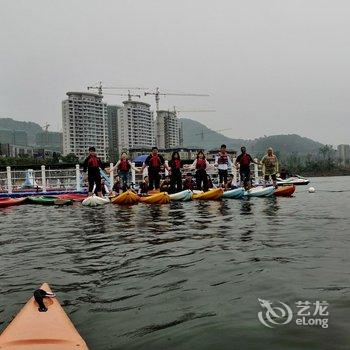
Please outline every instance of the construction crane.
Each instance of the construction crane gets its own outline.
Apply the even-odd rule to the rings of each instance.
[[[44,123],[46,124],[42,126],[44,127],[42,127],[45,132],[44,136],[45,135],[45,137],[44,137],[45,139],[45,144],[48,145],[49,141],[48,133],[48,129],[50,126],[50,124],[46,123]]]
[[[148,88],[136,87],[123,87],[107,86],[103,86],[101,80],[97,85],[91,86],[87,86],[87,90],[97,90],[98,93],[101,97],[103,94],[103,90],[108,89],[112,89],[129,90],[145,90]]]
[[[174,110],[172,111],[176,114],[183,113],[191,113],[195,112],[195,113],[199,112],[208,113],[212,112],[216,112],[216,110],[212,110],[208,109],[209,110],[203,109],[199,109],[195,110],[197,109],[191,110],[177,110],[175,106],[174,105]]]
[[[120,93],[104,93],[104,95],[111,95],[122,96],[126,96],[128,97],[128,101],[132,101],[132,97],[142,98],[141,97],[141,95],[137,94],[131,94],[130,89],[127,94],[122,93],[118,94]]]
[[[48,131],[48,127],[49,129],[50,125],[51,124],[45,123],[45,125],[43,125],[43,128],[47,134]]]
[[[228,128],[217,130],[211,130],[204,132],[204,131],[203,127],[201,133],[194,134],[197,135],[195,136],[201,135],[201,141],[205,140],[204,139],[204,135],[214,132],[220,132],[228,130],[232,130],[232,128]]]
[[[186,96],[203,97],[207,97],[210,95],[206,94],[201,94],[183,93],[164,93],[160,92],[159,87],[156,87],[155,91],[153,92],[146,91],[144,94],[145,96],[149,95],[153,95],[155,96],[156,106],[156,111],[159,111],[159,106],[160,96]]]

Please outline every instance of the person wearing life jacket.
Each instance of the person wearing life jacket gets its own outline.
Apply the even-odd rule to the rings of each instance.
[[[149,190],[149,180],[148,176],[145,176],[143,182],[140,183],[139,188],[139,194],[142,195],[147,195]]]
[[[235,163],[236,167],[239,166],[240,177],[242,186],[242,182],[245,188],[247,190],[251,188],[251,176],[250,165],[251,163],[260,164],[260,163],[252,159],[252,157],[246,151],[246,149],[243,145],[241,148],[241,154],[236,158],[236,162]]]
[[[204,153],[203,151],[199,151],[195,160],[191,166],[190,165],[190,169],[196,169],[196,176],[195,174],[196,180],[196,184],[197,190],[201,190],[208,191],[208,175],[206,171],[209,166],[209,164],[205,157]]]
[[[278,160],[276,156],[273,152],[273,150],[270,146],[267,151],[267,154],[262,158],[261,163],[263,166],[263,170],[265,185],[266,187],[266,183],[270,180],[270,176],[273,182],[273,186],[277,189],[277,174],[279,171],[279,165]]]
[[[120,194],[121,186],[120,180],[119,176],[115,176],[114,183],[112,189],[112,193],[111,193],[113,196],[118,195]]]
[[[183,185],[183,189],[186,190],[190,190],[192,191],[196,189],[196,182],[193,180],[192,173],[187,173]]]
[[[152,148],[152,153],[147,157],[141,169],[141,173],[147,166],[148,168],[149,186],[149,190],[158,189],[159,189],[160,185],[160,177],[161,179],[160,173],[165,164],[164,158],[160,155],[158,154],[158,150],[157,146]],[[167,170],[171,170],[167,167],[166,166]]]
[[[169,175],[166,175],[164,179],[160,185],[160,191],[162,192],[166,192],[170,193],[171,185],[171,180]]]
[[[129,185],[128,185],[130,177],[131,169],[135,170],[133,171],[137,171],[137,170],[130,161],[127,156],[126,152],[122,152],[120,158],[116,164],[109,172],[117,170],[119,176],[121,180],[121,184],[123,189],[124,190],[129,188]]]
[[[171,183],[170,192],[173,193],[182,191],[182,175],[181,170],[183,165],[178,152],[174,151],[172,155],[171,159],[168,164],[170,169],[170,181]]]
[[[102,196],[105,196],[109,194],[109,190],[106,184],[104,179],[101,178],[101,190]],[[94,192],[94,194],[98,195],[97,189],[97,185]]]
[[[238,187],[236,185],[233,181],[233,176],[232,174],[228,174],[228,178],[224,188],[226,189],[224,190],[230,190]]]
[[[99,197],[102,197],[101,186],[101,181],[100,168],[102,169],[103,165],[101,159],[97,156],[95,147],[90,147],[89,150],[89,154],[87,158],[85,160],[83,164],[83,171],[86,175],[87,172],[88,183],[89,185],[88,192],[89,196],[91,196],[93,192],[94,184],[96,187],[96,192]]]
[[[214,164],[218,169],[219,177],[219,181],[220,185],[225,185],[227,181],[228,171],[228,169],[232,169],[232,162],[230,157],[226,150],[226,145],[224,144],[222,145],[221,145],[219,153],[216,155],[215,160],[215,164]]]

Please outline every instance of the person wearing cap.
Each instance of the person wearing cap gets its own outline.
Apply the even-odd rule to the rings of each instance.
[[[236,158],[235,167],[239,166],[240,177],[241,181],[242,186],[242,182],[246,190],[251,189],[251,176],[250,165],[251,163],[260,164],[258,161],[253,160],[253,159],[250,154],[249,155],[246,151],[246,147],[242,146],[241,149],[241,154]]]
[[[85,160],[83,164],[83,172],[88,174],[84,176],[88,178],[88,194],[90,197],[93,193],[93,189],[95,185],[96,187],[96,192],[99,197],[102,197],[102,186],[101,181],[100,168],[102,169],[103,165],[101,159],[97,156],[95,147],[90,147],[89,150],[89,154],[87,158]]]
[[[263,166],[263,170],[265,185],[266,187],[266,183],[270,180],[270,176],[273,182],[273,186],[277,189],[277,183],[276,174],[278,173],[279,169],[279,165],[278,160],[276,156],[273,152],[273,150],[270,146],[267,151],[267,154],[262,158],[261,163]]]

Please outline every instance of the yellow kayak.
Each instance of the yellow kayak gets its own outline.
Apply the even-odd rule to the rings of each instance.
[[[115,197],[111,199],[111,202],[114,204],[135,204],[139,202],[140,198],[139,196],[132,191],[130,190],[127,191],[122,193]]]
[[[219,188],[215,188],[206,192],[198,193],[194,193],[192,198],[194,199],[201,200],[216,200],[220,199],[223,195],[223,189]]]
[[[44,312],[39,312],[37,303],[33,296],[26,304],[3,332],[0,336],[0,350],[70,350],[75,349],[84,350],[88,350],[88,347],[66,314],[56,298],[50,298],[44,297],[43,302],[48,311]],[[49,293],[52,293],[48,284],[45,283],[39,288]]]
[[[161,192],[155,194],[143,197],[140,197],[140,202],[148,204],[166,204],[170,202],[170,198],[167,192]]]

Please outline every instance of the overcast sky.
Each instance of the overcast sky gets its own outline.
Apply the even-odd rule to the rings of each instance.
[[[349,95],[350,79],[350,2],[345,0],[248,0],[242,1],[176,0],[122,0],[55,0],[0,1],[0,116],[52,125],[51,130],[61,129],[61,102],[69,90],[86,90],[86,86],[99,80],[118,86],[158,87],[169,92],[209,93],[211,97],[169,97],[161,99],[161,109],[169,109],[175,105],[180,109],[216,109],[215,113],[194,113],[189,116],[215,129],[233,128],[224,135],[241,138],[252,138],[280,133],[296,133],[330,144],[350,143]],[[118,96],[105,96],[108,103],[121,103],[123,99]],[[143,101],[154,103],[152,97],[143,97]]]

